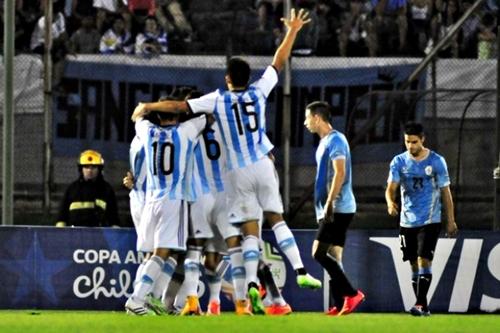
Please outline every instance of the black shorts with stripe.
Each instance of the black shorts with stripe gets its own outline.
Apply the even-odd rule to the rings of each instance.
[[[411,262],[417,260],[418,256],[432,261],[437,242],[441,229],[441,223],[432,223],[430,224],[419,227],[412,228],[400,227],[400,239],[401,249],[403,253],[403,262],[408,260]]]

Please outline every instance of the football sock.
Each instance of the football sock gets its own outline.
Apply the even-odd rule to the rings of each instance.
[[[412,286],[415,296],[417,296],[417,292],[418,278],[418,272],[412,272]]]
[[[427,295],[432,279],[432,275],[431,268],[424,268],[419,270],[418,282],[417,287],[417,300],[416,304],[421,305],[422,305],[424,310],[427,310]]]
[[[138,284],[134,287],[134,291],[132,295],[133,299],[140,302],[144,302],[145,298],[152,290],[155,281],[162,270],[164,265],[164,262],[162,258],[158,256],[152,256],[145,264],[142,273],[141,278]]]
[[[188,250],[184,264],[185,275],[184,284],[186,284],[186,288],[187,296],[198,296],[197,292],[199,280],[200,272],[200,264],[202,247],[192,247],[190,246]]]
[[[354,289],[343,271],[335,258],[329,254],[319,249],[315,252],[314,257],[328,273],[333,281],[333,287],[337,289],[339,293],[342,297],[347,296],[353,296],[357,294],[357,290]]]
[[[176,296],[184,280],[183,265],[177,265],[176,270],[172,276],[171,280],[166,289],[164,290],[162,298],[163,303],[167,309],[171,308],[174,302]]]
[[[212,271],[207,269],[205,272],[205,274],[208,284],[210,296],[209,297],[209,301],[215,301],[220,302],[220,293],[222,284],[222,280],[216,273]]]
[[[291,231],[284,220],[274,225],[272,228],[279,246],[288,259],[294,270],[304,268],[304,266],[301,259],[299,250],[296,243],[295,239]]]
[[[142,276],[142,273],[145,265],[147,261],[148,260],[144,261],[138,266],[133,284],[134,286],[138,283],[139,283]]]
[[[181,309],[184,307],[188,295],[187,294],[186,282],[184,281],[181,286],[178,292],[174,302],[174,307],[177,309]]]
[[[332,279],[329,280],[330,296],[330,306],[335,306],[340,311],[342,308],[344,304],[344,298],[341,292],[339,287],[338,289],[335,283]]]
[[[229,248],[228,252],[230,257],[231,263],[231,273],[233,285],[235,292],[235,300],[245,300],[246,298],[245,270],[244,265],[243,256],[241,247]]]
[[[152,292],[153,296],[158,299],[162,299],[161,298],[169,283],[177,265],[176,260],[172,258],[168,258],[165,262],[162,270],[158,276],[153,286]]]
[[[243,253],[243,258],[246,276],[246,283],[247,285],[252,282],[255,283],[257,282],[257,275],[258,263],[260,255],[259,246],[259,241],[257,237],[250,235],[245,237],[242,245]]]
[[[275,282],[274,278],[270,269],[268,265],[262,261],[259,261],[259,267],[258,276],[260,281],[264,286],[267,292],[270,293],[274,303],[279,303],[282,305],[281,303],[285,303],[283,299],[280,291],[278,287]]]

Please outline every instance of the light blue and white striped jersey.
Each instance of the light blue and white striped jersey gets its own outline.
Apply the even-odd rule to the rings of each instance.
[[[145,154],[147,170],[147,197],[153,200],[165,199],[170,200],[194,200],[192,190],[191,192],[194,156],[193,150],[199,135],[206,126],[206,117],[202,115],[176,125],[164,127],[158,126],[142,118],[136,122],[136,133],[145,149]]]
[[[193,113],[205,112],[214,114],[217,123],[221,129],[221,134],[227,153],[227,166],[229,170],[245,167],[258,161],[270,152],[273,146],[266,134],[266,119],[265,114],[267,97],[278,81],[277,70],[269,65],[260,79],[250,85],[247,89],[240,91],[217,90],[213,92],[196,99],[191,99],[187,101],[190,108]]]
[[[135,199],[138,203],[143,204],[145,200],[146,186],[146,178],[147,170],[146,172],[145,150],[138,136],[135,136],[132,141],[130,147],[129,154],[130,170],[133,176],[134,180],[134,186],[130,193],[130,197]]]
[[[225,171],[225,158],[226,154],[224,149],[222,146],[222,141],[218,125],[214,123],[211,127],[207,127],[199,138],[198,142],[194,149],[195,159],[195,175],[196,187],[200,189],[203,194],[222,192],[224,189],[223,179]]]
[[[333,161],[337,159],[345,159],[345,178],[335,204],[335,213],[356,213],[356,204],[352,186],[352,176],[351,157],[349,145],[345,135],[335,130],[320,140],[316,153],[316,158],[317,168],[315,184],[315,209],[317,222],[324,218],[324,209],[335,173],[333,166]]]
[[[421,226],[432,223],[441,223],[441,193],[440,189],[450,185],[450,181],[445,158],[430,150],[428,157],[421,161],[417,161],[411,157],[409,153],[405,152],[394,157],[390,165],[388,183],[394,182],[400,184],[402,203],[400,218],[400,226],[409,228]]]

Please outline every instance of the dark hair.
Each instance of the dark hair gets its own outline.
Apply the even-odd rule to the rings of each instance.
[[[169,121],[176,120],[180,117],[178,113],[171,113],[156,111],[151,111],[146,117],[146,119],[153,123],[157,125],[160,125],[161,121]],[[158,102],[170,100],[176,100],[166,95],[162,95],[159,99]]]
[[[420,137],[421,139],[424,135],[424,130],[422,124],[411,121],[410,121],[405,124],[404,133],[404,134],[409,135],[415,135]]]
[[[248,83],[250,76],[250,67],[248,63],[244,60],[240,58],[231,58],[228,63],[227,69],[227,73],[229,76],[234,87],[245,87]]]
[[[321,101],[316,101],[311,103],[306,106],[306,110],[309,110],[311,114],[320,116],[323,121],[330,122],[331,120],[331,108],[329,104],[325,102]]]

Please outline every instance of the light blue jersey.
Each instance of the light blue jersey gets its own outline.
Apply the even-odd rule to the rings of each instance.
[[[417,227],[433,223],[441,223],[441,188],[451,185],[446,163],[443,157],[430,150],[428,157],[420,161],[413,159],[409,153],[405,152],[394,157],[390,165],[388,183],[394,182],[400,184],[402,203],[400,219],[400,226],[409,228]]]
[[[260,79],[250,85],[247,89],[240,91],[217,90],[213,92],[196,99],[191,99],[187,101],[190,108],[193,113],[205,112],[214,114],[217,124],[221,130],[221,135],[227,154],[227,166],[229,170],[245,167],[260,160],[272,150],[273,146],[266,134],[266,99],[278,81],[277,71],[270,65]]]
[[[345,135],[335,130],[320,140],[319,146],[316,151],[316,156],[317,170],[315,184],[315,207],[317,222],[324,218],[324,208],[332,183],[335,172],[333,168],[333,161],[337,159],[345,159],[345,179],[338,197],[336,198],[335,213],[356,213],[356,203],[352,188],[352,181],[351,158],[349,145]]]
[[[146,178],[147,170],[146,172],[145,150],[138,136],[135,136],[131,143],[129,153],[130,170],[133,176],[134,180],[134,186],[130,193],[130,197],[134,197],[134,198],[138,203],[143,204],[145,199],[146,187]]]
[[[190,201],[194,200],[192,190],[192,177],[193,171],[194,147],[198,137],[206,125],[206,118],[203,114],[202,116],[194,118],[175,126],[160,127],[142,118],[136,122],[136,133],[145,149],[145,155],[147,170],[147,176],[146,180],[148,200],[150,195],[152,200],[158,200],[166,198],[168,200],[185,200]]]
[[[225,170],[225,151],[221,144],[221,140],[220,131],[216,123],[205,129],[202,133],[194,150],[195,158],[195,180],[197,184],[196,188],[200,188],[203,194],[222,192],[224,189],[223,178]]]

